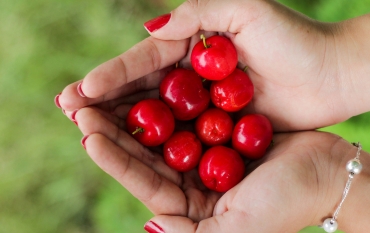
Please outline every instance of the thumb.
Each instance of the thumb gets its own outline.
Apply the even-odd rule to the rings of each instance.
[[[263,1],[248,1],[230,0],[226,1],[222,0],[188,0],[170,13],[165,15],[160,16],[145,23],[144,26],[151,35],[159,39],[170,40],[177,40],[189,38],[200,30],[237,33],[254,18],[255,18],[262,12],[258,12],[258,9],[263,9],[262,5],[267,3]]]
[[[270,232],[272,231],[259,231],[262,229],[258,226],[255,226],[255,223],[251,224],[248,220],[248,216],[244,213],[240,211],[231,211],[231,210],[222,214],[203,220],[198,223],[186,217],[177,216],[161,215],[156,216],[146,223],[144,227],[145,230],[150,233],[208,233],[212,232],[227,233],[225,232],[242,233],[247,231],[250,232]]]
[[[252,232],[265,233],[277,232],[294,233],[299,231],[308,224],[303,224],[304,219],[300,219],[296,216],[292,218],[281,218],[281,209],[271,214],[267,213],[261,216],[255,213],[249,213],[239,210],[233,209],[227,211],[222,214],[205,219],[199,222],[195,222],[189,218],[180,216],[158,215],[153,218],[145,224],[144,229],[150,233],[208,233],[212,232],[227,233],[229,232],[238,233]]]

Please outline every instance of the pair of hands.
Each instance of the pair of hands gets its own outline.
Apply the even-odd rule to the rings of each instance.
[[[145,227],[150,232],[296,232],[308,225],[318,225],[333,212],[342,192],[347,174],[343,165],[355,155],[355,148],[335,135],[315,131],[293,132],[312,129],[340,122],[360,112],[361,108],[354,106],[346,96],[353,86],[347,86],[352,80],[346,80],[346,73],[340,73],[341,44],[337,43],[341,35],[339,25],[325,25],[306,18],[273,1],[253,0],[232,0],[228,1],[214,0],[192,1],[188,0],[172,12],[170,21],[160,29],[150,32],[151,36],[121,55],[95,68],[82,80],[67,86],[57,100],[69,118],[77,122],[82,133],[89,136],[83,141],[87,152],[98,166],[118,181],[156,215]],[[189,53],[199,38],[200,30],[219,32],[229,38],[236,46],[241,66],[249,65],[248,73],[255,87],[255,98],[240,114],[257,112],[266,115],[272,122],[276,134],[274,138],[275,143],[263,159],[249,163],[247,169],[249,175],[238,185],[223,195],[207,190],[202,184],[195,170],[184,174],[178,173],[165,164],[159,151],[150,150],[141,145],[125,132],[125,118],[130,107],[141,99],[158,97],[158,86],[163,77],[174,68],[174,64],[179,61],[181,66],[189,68]]]

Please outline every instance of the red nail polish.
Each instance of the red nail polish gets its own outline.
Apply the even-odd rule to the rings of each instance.
[[[162,15],[146,22],[145,24],[144,22],[144,27],[151,33],[158,30],[164,26],[168,23],[171,17],[171,13],[167,13],[169,14]]]
[[[60,92],[59,94],[55,96],[54,101],[55,105],[59,108],[61,108],[61,106],[59,102],[59,98],[61,94]]]
[[[77,125],[78,125],[77,121],[75,117],[76,117],[76,112],[77,114],[78,110],[76,110],[72,112],[71,116],[71,120]]]
[[[86,148],[85,143],[87,139],[89,136],[90,135],[86,135],[81,139],[81,143],[85,150],[86,150]]]
[[[151,221],[148,221],[144,226],[144,230],[145,230],[149,233],[164,233],[163,229],[160,227],[155,223]]]
[[[78,84],[77,89],[78,94],[82,97],[86,97],[82,90],[82,82]]]

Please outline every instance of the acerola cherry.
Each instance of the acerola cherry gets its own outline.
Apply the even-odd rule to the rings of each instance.
[[[234,128],[232,136],[232,144],[233,148],[246,157],[252,159],[257,159],[262,157],[265,153],[272,140],[273,132],[272,126],[269,120],[264,116],[260,114],[251,114],[243,117],[238,121]]]
[[[180,172],[185,172],[189,171],[197,166],[201,157],[202,153],[202,147],[201,143],[194,133],[187,131],[178,131],[173,134],[165,143],[163,149],[163,153],[164,159],[167,165],[171,167]]]
[[[201,159],[199,166],[199,174],[202,181],[206,187],[212,190],[219,192],[226,192],[237,184],[242,180],[244,175],[245,169],[244,163],[240,155],[234,150],[230,148],[223,146],[217,146],[209,149],[205,153]]]
[[[254,92],[254,87],[252,82],[247,74],[241,70],[235,69],[229,76],[222,80],[218,81],[213,81],[211,85],[210,92],[212,101],[215,106],[229,112],[233,112],[238,111],[247,105],[252,99]]]
[[[232,133],[234,124],[232,118],[224,110],[216,108],[210,108],[201,114],[197,119],[195,123],[195,131],[199,139],[205,144],[209,146],[213,146],[220,145],[227,143],[231,138]]]
[[[174,118],[172,113],[168,106],[161,101],[157,99],[146,99],[139,102],[132,107],[128,113],[126,121],[127,127],[127,131],[137,140],[142,144],[146,146],[157,146],[165,142],[172,134],[174,130],[175,124]]]
[[[181,68],[177,68],[169,73],[162,81],[159,89],[161,97],[166,104],[171,108],[174,115],[176,119],[181,120],[190,120],[195,118],[207,108],[209,104],[210,100],[210,95],[208,91],[203,86],[201,77],[193,71]]]
[[[201,39],[194,47],[191,54],[191,63],[194,69],[198,74],[207,79],[212,80],[220,80],[226,77],[233,72],[237,65],[238,59],[237,52],[235,47],[229,39],[225,37],[217,35],[208,38],[206,39],[202,34]]]

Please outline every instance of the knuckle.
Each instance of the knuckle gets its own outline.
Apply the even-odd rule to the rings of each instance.
[[[160,53],[157,46],[156,45],[152,40],[148,40],[148,42],[149,50],[148,50],[150,58],[151,58],[152,66],[152,70],[159,70],[159,69],[161,66],[161,58]]]

